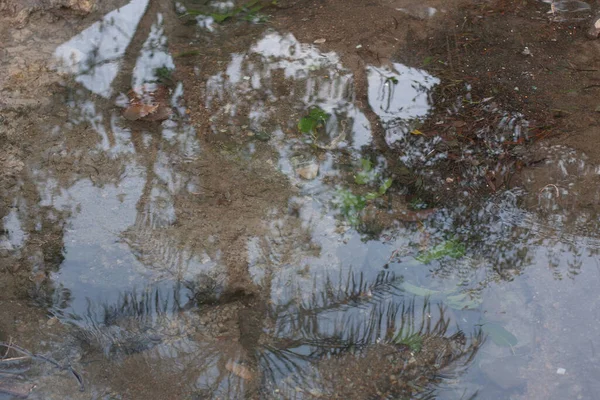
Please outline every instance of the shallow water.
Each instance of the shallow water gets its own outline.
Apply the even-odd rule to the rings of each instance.
[[[29,266],[34,287],[29,300],[62,330],[44,337],[45,319],[24,338],[12,337],[14,343],[44,341],[46,353],[83,374],[85,393],[69,375],[41,362],[22,375],[37,385],[29,398],[330,398],[341,391],[345,379],[361,381],[329,360],[392,341],[402,320],[448,323],[438,335],[447,339],[458,332],[467,334],[461,356],[429,364],[427,384],[420,384],[420,398],[461,399],[570,398],[593,398],[598,389],[595,343],[600,327],[594,294],[600,268],[597,214],[577,203],[583,177],[596,177],[600,171],[571,149],[549,146],[544,172],[554,183],[538,190],[535,170],[517,187],[484,193],[486,170],[472,162],[451,179],[444,165],[450,154],[439,147],[440,137],[423,135],[418,128],[432,114],[432,89],[442,81],[423,70],[396,63],[386,67],[367,65],[368,105],[356,100],[356,77],[338,55],[298,41],[292,33],[232,20],[231,26],[248,26],[244,36],[227,25],[183,26],[176,14],[144,14],[148,1],[132,0],[58,46],[53,53],[56,70],[64,75],[65,101],[57,106],[42,142],[29,157],[3,220],[0,247],[8,258]],[[499,116],[497,125],[480,132],[486,147],[464,147],[462,157],[499,155],[500,143],[527,135],[528,121],[491,103],[486,112]],[[167,121],[129,121],[122,116],[130,88],[142,96],[156,90],[157,85],[169,86]],[[316,107],[330,115],[312,137],[298,131],[298,121]],[[399,164],[424,182],[417,193],[399,179]],[[124,62],[138,28],[146,30],[133,63]],[[367,114],[374,112],[385,133],[383,152]],[[196,48],[203,56],[189,59],[171,54],[170,49]],[[357,383],[355,398],[378,397]]]

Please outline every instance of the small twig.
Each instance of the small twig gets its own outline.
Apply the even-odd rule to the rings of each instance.
[[[342,120],[341,126],[342,124],[342,131],[338,136],[333,139],[329,145],[322,145],[318,144],[315,139],[314,142],[315,146],[323,150],[333,150],[337,148],[338,144],[342,142],[346,137],[346,122]]]
[[[592,68],[579,68],[571,62],[567,61],[571,70],[582,72],[593,72],[600,71],[600,69]]]
[[[585,90],[595,88],[596,88],[600,87],[600,84],[594,84],[586,86],[582,89]]]
[[[3,357],[1,358],[4,359],[7,357],[7,356],[10,350],[10,347],[7,347],[7,349]],[[12,344],[12,338],[10,338],[9,344]]]
[[[0,363],[6,362],[10,362],[19,361],[25,360],[31,358],[28,356],[22,356],[22,357],[4,358],[0,359]],[[8,350],[10,350],[9,348]]]
[[[559,188],[554,184],[549,184],[540,189],[539,193],[541,196],[541,194],[545,189],[549,187],[553,187],[556,191],[557,197],[561,197],[560,196]]]

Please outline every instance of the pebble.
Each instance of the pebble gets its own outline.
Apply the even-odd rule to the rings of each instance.
[[[522,55],[527,56],[531,56],[533,55],[530,49],[526,46],[522,52],[521,53]]]
[[[588,38],[593,40],[599,38],[600,36],[600,15],[593,20],[591,25],[589,29],[586,34]]]
[[[319,164],[313,163],[310,164],[302,167],[297,168],[295,173],[303,179],[308,180],[312,180],[316,178],[318,174],[319,170]]]

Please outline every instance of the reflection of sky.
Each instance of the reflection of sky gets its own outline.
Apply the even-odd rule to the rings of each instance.
[[[144,43],[140,55],[137,60],[133,73],[133,80],[132,87],[138,90],[144,83],[157,81],[156,69],[165,67],[170,70],[176,69],[172,57],[167,51],[167,38],[164,33],[163,22],[163,18],[162,14],[158,14],[158,19],[157,23],[153,24],[148,37]]]
[[[369,103],[374,112],[385,122],[395,119],[412,119],[426,116],[431,106],[428,91],[441,81],[424,71],[395,63],[392,70],[373,67],[369,67],[368,71],[369,91]]]
[[[17,248],[21,247],[27,238],[27,234],[23,230],[17,212],[17,208],[12,208],[10,212],[4,217],[2,222],[4,230],[7,232],[8,236],[5,243],[3,243],[2,236],[0,236],[0,249],[4,247],[7,248]]]
[[[64,236],[65,250],[65,259],[60,269],[53,277],[54,283],[70,290],[73,295],[73,302],[70,306],[78,313],[84,313],[88,298],[94,302],[101,302],[109,299],[115,302],[121,292],[144,283],[136,270],[141,267],[126,247],[118,244],[119,234],[136,221],[136,205],[143,191],[145,174],[134,163],[126,168],[126,177],[117,185],[107,185],[97,188],[90,180],[81,180],[68,189],[60,189],[58,194],[47,195],[42,198],[42,204],[51,205],[60,210],[65,209],[73,212]],[[126,196],[118,196],[125,192]]]
[[[116,112],[101,110],[84,90],[79,90],[69,104],[71,112],[69,124],[88,124],[101,136],[96,151],[107,154],[115,163],[123,163],[123,170],[118,169],[118,176],[110,177],[119,183],[99,186],[88,179],[80,179],[68,187],[62,187],[52,177],[53,171],[35,171],[42,195],[41,205],[70,211],[71,215],[65,237],[65,258],[60,270],[52,276],[55,285],[69,291],[73,299],[69,311],[79,315],[85,314],[88,303],[114,305],[123,294],[149,285],[157,286],[164,294],[172,293],[175,280],[193,280],[197,274],[215,266],[206,255],[196,255],[164,231],[175,221],[175,197],[178,193],[198,189],[198,178],[180,174],[175,166],[198,158],[200,150],[194,127],[173,121],[166,121],[162,126],[162,135],[135,132],[121,126],[122,119]],[[119,59],[123,56],[147,5],[147,0],[134,0],[127,5],[108,14],[101,20],[57,49],[56,56],[66,62],[73,55],[64,71],[76,74],[76,79],[92,92],[105,96],[111,95],[111,84],[119,71]],[[143,45],[132,74],[134,87],[156,79],[155,69],[162,67],[174,69],[173,59],[167,51],[162,17],[159,13]],[[158,153],[136,154],[132,139],[134,134],[141,134],[146,147],[156,140],[161,141]],[[172,106],[182,112],[183,85],[178,84],[170,101]],[[87,71],[87,63],[90,58],[99,66]],[[151,169],[147,168],[145,158],[153,156]]]
[[[119,61],[124,55],[148,4],[148,0],[133,0],[128,4],[107,14],[102,20],[95,23],[79,34],[57,48],[54,56],[63,64],[59,66],[62,71],[76,75],[76,80],[91,91],[106,98],[110,97],[112,92],[111,85],[118,73],[120,68]]]
[[[283,69],[286,78],[298,78],[307,77],[309,71],[331,66],[340,67],[339,62],[339,57],[334,53],[321,53],[315,46],[299,43],[292,34],[282,35],[278,33],[268,33],[252,47],[249,52],[259,54],[265,58],[270,65],[270,69]]]

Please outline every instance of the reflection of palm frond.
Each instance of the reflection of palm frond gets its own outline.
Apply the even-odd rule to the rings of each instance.
[[[120,235],[123,242],[128,245],[134,255],[145,267],[161,273],[165,277],[177,280],[181,280],[188,272],[187,270],[194,253],[182,247],[179,241],[168,232],[162,229],[157,229],[161,223],[156,221],[152,213],[138,213],[134,224]]]
[[[259,360],[263,375],[263,387],[269,386],[268,382],[280,382],[287,378],[288,383],[302,387],[314,387],[319,377],[307,375],[308,365],[318,366],[324,360],[341,357],[355,357],[352,355],[371,351],[382,343],[400,354],[422,353],[424,360],[434,352],[433,346],[445,346],[433,360],[423,361],[423,370],[429,372],[426,385],[411,382],[413,393],[419,393],[419,399],[425,399],[435,394],[435,386],[430,385],[449,375],[440,373],[442,368],[452,366],[453,375],[462,371],[456,363],[461,359],[463,367],[469,364],[481,343],[481,335],[478,331],[468,340],[460,330],[449,336],[450,323],[442,306],[433,307],[426,298],[420,306],[416,300],[395,302],[393,294],[398,294],[398,279],[391,273],[381,273],[374,282],[367,282],[362,275],[351,275],[335,287],[329,278],[323,295],[313,297],[299,306],[289,305],[271,310],[271,316],[278,326],[275,333],[278,338],[262,348]],[[361,358],[352,359],[352,363],[361,363]]]
[[[74,336],[89,347],[101,350],[106,355],[117,352],[127,354],[137,353],[152,347],[161,341],[161,336],[156,332],[161,322],[169,318],[176,310],[180,309],[179,298],[179,291],[176,287],[168,296],[164,296],[158,288],[145,290],[140,293],[134,291],[122,294],[117,302],[113,304],[104,304],[94,308],[89,300],[86,314],[75,318],[68,322],[75,327]]]
[[[341,311],[352,308],[365,308],[375,302],[381,301],[388,296],[400,293],[400,285],[402,278],[389,271],[384,271],[378,274],[374,282],[366,280],[362,271],[358,276],[350,271],[346,280],[338,279],[338,285],[328,276],[322,291],[313,291],[310,299],[299,304],[292,302],[273,308],[273,314],[280,324],[284,322],[293,324],[300,317],[309,319],[328,311]],[[315,279],[315,287],[317,284]]]

